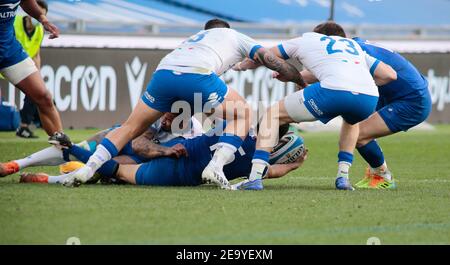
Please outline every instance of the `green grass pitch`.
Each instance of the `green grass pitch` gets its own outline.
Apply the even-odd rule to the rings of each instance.
[[[193,187],[150,187],[87,185],[77,188],[66,188],[59,185],[19,184],[17,175],[0,179],[0,244],[65,244],[68,237],[78,237],[82,244],[366,244],[368,237],[378,237],[382,244],[450,244],[450,126],[438,126],[436,131],[419,132],[414,131],[384,138],[380,142],[390,167],[398,181],[398,189],[391,191],[372,190],[338,191],[334,189],[334,178],[336,170],[337,133],[304,133],[305,142],[310,151],[309,158],[301,168],[280,179],[265,181],[265,190],[257,192],[234,192],[218,190],[211,186]],[[13,133],[0,133],[0,162],[24,156],[46,146],[45,138],[41,130],[39,140],[25,140],[16,138]],[[354,183],[362,177],[365,166],[360,156],[356,154],[354,165],[351,170],[351,178]],[[76,141],[82,140],[96,131],[90,130],[66,131]],[[42,167],[28,170],[57,173],[58,168]]]

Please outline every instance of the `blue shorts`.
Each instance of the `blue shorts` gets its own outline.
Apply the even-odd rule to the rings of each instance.
[[[161,158],[155,159],[141,165],[136,173],[135,180],[137,185],[144,185],[167,186],[177,186],[181,185],[179,177],[180,172],[178,172],[179,167],[177,164],[180,162],[175,158],[163,157]]]
[[[182,73],[170,70],[159,70],[154,73],[151,81],[148,86],[146,92],[142,95],[142,100],[150,107],[161,112],[170,112],[173,103],[180,100],[186,102],[190,105],[192,114],[195,112],[202,112],[205,103],[210,103],[212,108],[216,107],[222,103],[228,91],[226,84],[215,74],[205,75],[200,74]],[[196,106],[199,109],[194,109],[194,96],[197,92],[200,102],[196,103],[202,105]]]
[[[0,69],[3,69],[14,65],[24,60],[29,57],[27,53],[25,52],[20,43],[16,40],[14,40],[14,43],[8,47],[8,50],[6,50],[0,49]]]
[[[141,165],[137,171],[135,177],[136,184],[139,185],[166,186],[197,186],[201,184],[201,179],[194,177],[201,174],[201,171],[191,165],[198,163],[188,163],[188,157],[182,157],[178,159],[169,157],[159,157]],[[175,138],[164,144],[164,146],[172,146],[178,143],[183,143],[185,139]]]
[[[338,116],[342,116],[345,121],[351,124],[355,124],[368,118],[375,110],[379,97],[362,94],[353,93],[348,91],[334,90],[321,87],[319,81],[305,88],[303,93],[304,99],[304,104],[314,117],[326,124],[332,119]]]
[[[411,128],[421,123],[427,119],[431,111],[432,106],[431,99],[429,93],[424,94],[426,95],[412,99],[396,100],[387,104],[385,104],[381,98],[379,103],[377,107],[377,111],[386,124],[390,131],[394,133],[401,131],[406,131]]]

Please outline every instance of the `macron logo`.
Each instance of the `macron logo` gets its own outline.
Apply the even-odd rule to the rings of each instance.
[[[311,100],[308,100],[309,105],[313,108],[314,111],[317,115],[322,116],[323,114],[323,112],[319,109],[317,105],[313,99],[309,99]]]
[[[208,98],[209,103],[210,102],[214,102],[217,101],[219,96],[218,95],[216,92],[214,92],[210,94]]]
[[[145,98],[148,100],[152,103],[156,102],[155,101],[155,98],[148,93],[148,92],[147,90],[144,94]]]
[[[141,63],[138,57],[134,57],[131,63],[126,63],[125,67],[126,69],[126,73],[131,104],[132,110],[136,105],[140,97],[144,83],[146,70],[147,70],[147,63]]]

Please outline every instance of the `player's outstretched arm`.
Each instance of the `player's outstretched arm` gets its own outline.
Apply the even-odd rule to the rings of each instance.
[[[132,148],[135,153],[140,156],[149,159],[166,156],[169,157],[174,157],[178,158],[182,156],[187,156],[187,152],[185,148],[182,144],[177,144],[171,147],[163,146],[152,142],[154,135],[154,131],[149,130],[132,141]]]
[[[257,62],[278,73],[279,73],[278,79],[283,80],[289,81],[293,82],[302,87],[306,87],[306,84],[296,67],[285,61],[277,56],[269,50],[264,48],[260,48],[255,54],[253,59]]]
[[[232,69],[236,71],[243,71],[250,70],[258,68],[258,67],[262,65],[258,62],[251,60],[253,59],[245,58],[244,60],[240,62],[235,65],[234,65]]]
[[[28,14],[39,21],[43,25],[44,29],[50,33],[49,39],[53,39],[59,37],[60,32],[58,28],[47,19],[46,15],[42,12],[37,3],[36,0],[22,0],[20,4],[23,10]]]
[[[278,178],[284,176],[290,172],[302,166],[302,165],[307,158],[308,150],[307,148],[304,153],[295,161],[291,163],[287,164],[275,164],[270,166],[268,172],[267,178]]]
[[[261,66],[262,65],[260,62],[252,60],[254,59],[252,58],[246,58],[241,62],[237,63],[232,69],[236,71],[243,71],[255,69]],[[281,59],[283,59],[283,57],[280,52],[276,45],[273,47],[269,49],[275,56],[276,56]],[[278,72],[277,75],[278,77]]]
[[[303,86],[296,85],[296,89],[298,90],[302,90],[303,89],[310,84],[320,81],[308,70],[304,70],[300,72],[300,74],[303,78],[305,82],[305,85]],[[277,79],[283,82],[288,82],[277,72],[273,72],[272,77]]]
[[[373,77],[377,86],[381,86],[386,84],[397,79],[397,74],[396,72],[391,66],[384,63],[380,61],[376,67],[373,73]]]

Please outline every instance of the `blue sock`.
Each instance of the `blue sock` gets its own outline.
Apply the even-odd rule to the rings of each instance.
[[[383,153],[380,147],[376,141],[374,140],[373,140],[361,147],[357,147],[357,149],[360,154],[368,163],[372,168],[377,168],[384,164],[385,161]]]
[[[89,159],[93,152],[87,150],[78,146],[74,145],[68,149],[69,153],[74,156],[79,160],[84,163],[86,163]],[[101,166],[97,171],[100,175],[107,177],[109,177],[114,176],[118,168],[118,163],[113,160],[109,160]]]
[[[264,150],[255,150],[253,158],[253,160],[261,160],[267,162],[265,163],[269,163],[269,159],[270,153]]]
[[[101,142],[100,144],[104,146],[110,154],[112,158],[113,157],[117,156],[119,151],[118,150],[114,144],[107,138],[104,138]]]
[[[221,136],[220,137],[218,142],[221,143],[225,143],[233,146],[237,149],[242,145],[243,141],[240,137],[232,134],[224,134]]]
[[[93,152],[87,150],[81,147],[74,145],[73,145],[68,149],[67,149],[69,154],[73,155],[75,157],[80,161],[84,163],[86,163],[89,159]]]
[[[116,161],[111,159],[104,163],[96,172],[105,177],[113,177],[115,176],[118,169],[119,165]]]
[[[353,160],[353,154],[348,152],[340,151],[338,154],[338,163],[341,162],[346,162],[350,164],[352,164]]]

